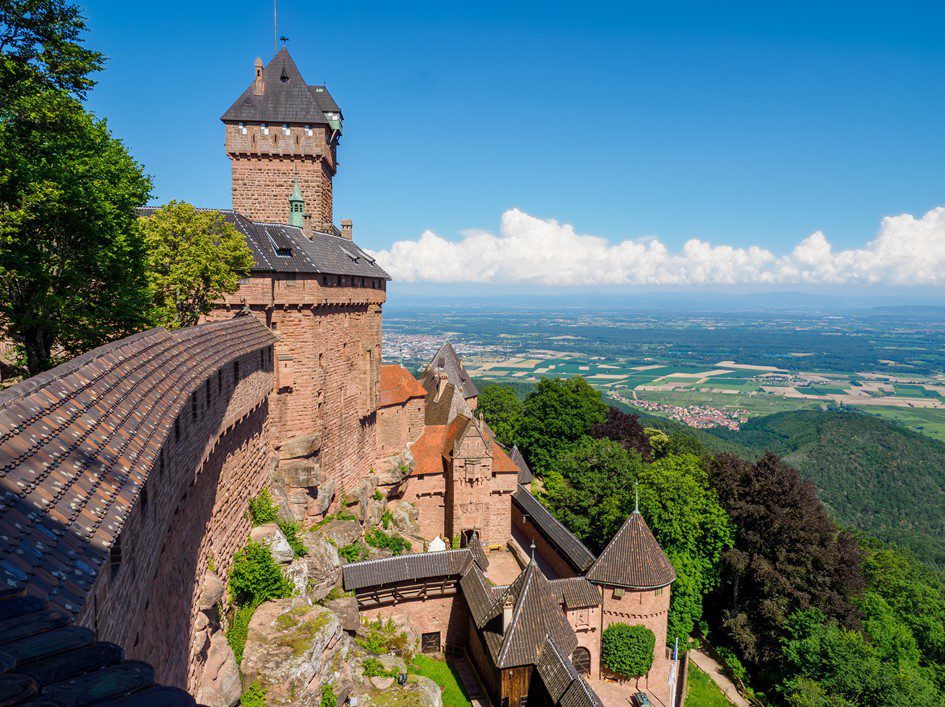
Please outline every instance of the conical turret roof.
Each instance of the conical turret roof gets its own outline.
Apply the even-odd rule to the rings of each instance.
[[[668,585],[676,579],[676,573],[674,569],[640,513],[635,510],[603,551],[586,575],[587,579],[595,583],[633,589],[652,589]]]

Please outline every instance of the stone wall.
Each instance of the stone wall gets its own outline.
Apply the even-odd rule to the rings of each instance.
[[[586,648],[590,654],[590,677],[597,678],[599,674],[600,660],[600,642],[602,613],[601,606],[577,609],[565,610],[565,615],[577,638],[579,647]]]
[[[615,588],[604,586],[603,590],[602,631],[614,623],[637,624],[644,625],[655,634],[654,662],[648,675],[631,681],[635,688],[644,690],[668,705],[670,693],[667,682],[671,665],[670,655],[666,644],[668,612],[670,600],[670,587],[640,591],[626,590],[621,598],[615,598]]]
[[[522,510],[516,505],[510,502],[512,530],[521,547],[527,550],[533,541],[536,546],[536,551],[545,562],[555,577],[564,578],[577,576],[577,574],[567,561],[561,557],[558,551],[547,541],[542,533],[527,519],[523,515]]]
[[[467,639],[467,629],[469,621],[469,612],[466,602],[458,592],[448,596],[401,601],[395,604],[361,610],[361,619],[372,620],[379,618],[385,620],[393,618],[400,625],[410,627],[418,639],[423,633],[440,632],[442,645],[465,646]]]
[[[411,475],[403,482],[403,500],[414,504],[418,508],[419,521],[421,536],[427,541],[445,535],[445,474],[440,474]]]
[[[120,565],[112,572],[107,565],[99,575],[77,622],[95,630],[100,639],[122,644],[128,657],[153,663],[159,681],[191,690],[205,658],[204,646],[193,644],[199,582],[211,561],[223,576],[230,568],[235,551],[244,544],[248,533],[247,502],[267,481],[271,461],[270,442],[267,427],[267,397],[273,384],[271,347],[244,356],[212,373],[188,398],[120,535]]]
[[[380,396],[381,324],[386,281],[375,278],[355,278],[347,275],[277,274],[255,274],[241,284],[240,289],[209,315],[208,319],[223,319],[232,317],[245,305],[280,338],[276,345],[276,385],[270,404],[272,434],[276,445],[298,436],[317,434],[321,441],[320,461],[323,480],[333,481],[339,495],[368,474],[377,457],[377,412]]]
[[[424,423],[424,398],[411,398],[404,402],[379,408],[377,424],[377,456],[381,458],[401,453],[410,444],[417,440],[423,431]]]
[[[248,124],[241,128],[235,124],[227,124],[226,129],[226,150],[231,160],[233,209],[253,220],[274,223],[288,223],[289,198],[297,177],[305,203],[305,232],[324,230],[332,223],[332,179],[336,170],[334,150],[330,145],[331,131],[329,127],[316,125],[309,130],[297,125],[288,126],[289,135],[285,135],[282,125],[269,125],[266,135],[262,126]]]

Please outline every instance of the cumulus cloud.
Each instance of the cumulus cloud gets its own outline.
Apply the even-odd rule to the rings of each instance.
[[[655,237],[613,243],[600,237],[578,233],[572,225],[538,218],[513,208],[502,215],[499,234],[467,231],[459,241],[450,241],[427,229],[418,239],[397,241],[388,249],[372,253],[380,263],[398,282],[532,283],[546,285],[664,285],[815,284],[945,285],[945,207],[939,207],[918,218],[907,214],[884,218],[877,236],[860,248],[836,251],[820,230],[804,238],[789,253],[777,255],[767,248],[718,245],[694,238],[674,253]]]

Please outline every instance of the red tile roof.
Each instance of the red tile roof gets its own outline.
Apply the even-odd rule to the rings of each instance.
[[[26,591],[73,615],[80,610],[98,573],[133,508],[162,447],[191,392],[217,370],[237,358],[270,345],[276,337],[255,317],[247,316],[172,332],[157,328],[104,346],[0,392],[0,579],[24,584]]]
[[[381,368],[380,406],[384,407],[403,403],[412,398],[422,398],[426,396],[426,391],[419,381],[404,367],[396,364],[383,364]]]

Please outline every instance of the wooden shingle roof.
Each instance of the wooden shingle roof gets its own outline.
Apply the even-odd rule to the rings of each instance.
[[[79,612],[97,575],[129,515],[188,396],[214,372],[239,357],[269,346],[276,338],[256,317],[245,316],[171,332],[156,328],[101,347],[0,393],[0,580],[24,584],[27,592],[49,601],[52,607],[74,617]]]
[[[587,573],[586,578],[594,583],[634,589],[651,589],[667,586],[676,579],[676,572],[639,512],[635,510],[601,553],[594,565]]]
[[[568,530],[522,485],[518,485],[517,489],[513,495],[513,501],[545,538],[557,549],[577,573],[584,573],[594,562],[594,556],[587,547]]]

